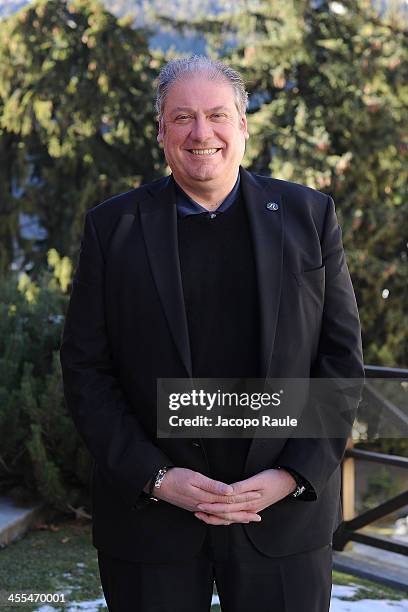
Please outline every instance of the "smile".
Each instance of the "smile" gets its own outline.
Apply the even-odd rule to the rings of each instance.
[[[222,149],[218,148],[209,148],[207,149],[189,149],[188,151],[194,155],[213,155],[216,153],[220,150]]]

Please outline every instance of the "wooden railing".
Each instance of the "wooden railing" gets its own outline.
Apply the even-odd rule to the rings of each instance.
[[[355,461],[367,461],[389,466],[395,466],[408,470],[408,457],[391,455],[365,450],[353,448],[352,440],[349,441],[342,467],[342,499],[344,520],[334,535],[332,547],[336,550],[343,550],[348,541],[358,542],[397,553],[408,555],[408,544],[380,536],[360,532],[359,530],[388,515],[393,512],[402,508],[408,504],[408,489],[388,500],[356,516],[355,511]],[[365,388],[365,393],[368,393],[368,400],[373,399],[381,404],[394,423],[400,422],[405,428],[408,423],[408,416],[401,409],[386,398],[371,390],[369,384]],[[408,369],[386,368],[375,366],[365,366],[366,378],[394,378],[403,379],[408,378]]]

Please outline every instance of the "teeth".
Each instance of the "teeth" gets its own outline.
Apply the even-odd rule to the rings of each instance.
[[[192,149],[191,152],[196,155],[210,155],[214,154],[219,150],[216,148],[213,148],[209,149]]]

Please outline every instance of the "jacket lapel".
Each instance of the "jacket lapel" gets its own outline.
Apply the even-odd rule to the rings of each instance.
[[[264,187],[261,180],[240,167],[242,189],[248,216],[251,235],[253,243],[258,287],[260,314],[260,325],[261,377],[268,377],[277,323],[281,290],[283,250],[283,205],[281,193],[277,188]],[[164,183],[160,182],[160,186],[151,188],[149,196],[140,203],[141,219],[142,227],[153,276],[173,338],[189,377],[192,375],[191,357],[178,251],[177,234],[177,214],[173,182],[168,178]]]
[[[149,197],[140,203],[141,223],[153,276],[170,329],[174,341],[186,370],[188,377],[192,377],[192,368],[187,319],[185,308],[178,251],[177,232],[177,213],[174,188],[172,181],[168,178],[161,189],[151,188]]]
[[[283,205],[281,193],[275,188],[264,188],[260,180],[242,168],[240,169],[243,193],[249,220],[250,231],[253,243],[258,286],[260,318],[261,377],[268,377],[273,348],[280,301],[282,274],[283,250]]]
[[[271,376],[270,368],[280,303],[283,259],[283,233],[284,227],[282,194],[277,187],[264,186],[263,181],[257,177],[240,168],[243,193],[247,211],[254,252],[258,286],[260,317],[261,370],[260,375],[262,379]],[[276,446],[276,452],[279,452],[280,439],[266,439],[254,437],[250,443],[244,469],[243,478],[249,477],[258,472],[259,458],[266,453],[269,457]]]

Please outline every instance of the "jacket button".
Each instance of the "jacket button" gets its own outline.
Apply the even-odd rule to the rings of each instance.
[[[195,440],[193,441],[192,442],[192,446],[197,447],[201,447],[200,443],[196,440]]]

